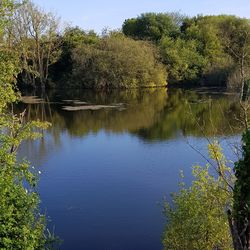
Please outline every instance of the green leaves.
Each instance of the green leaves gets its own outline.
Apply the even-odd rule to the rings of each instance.
[[[157,42],[165,36],[174,37],[180,32],[179,28],[181,23],[184,18],[181,14],[177,13],[145,13],[138,16],[140,17],[125,20],[122,29],[124,34],[128,36],[132,37],[136,39],[147,40]]]
[[[46,242],[46,236],[44,235],[45,227],[45,217],[39,214],[38,206],[39,204],[39,197],[34,189],[37,181],[37,174],[31,170],[30,164],[27,160],[17,161],[16,156],[17,151],[21,143],[25,140],[35,139],[42,136],[40,135],[39,130],[47,128],[49,124],[38,121],[25,122],[25,111],[19,115],[13,115],[6,112],[1,116],[2,122],[0,129],[0,199],[0,249],[44,249]]]
[[[202,75],[202,69],[206,63],[204,57],[198,53],[197,44],[196,40],[184,40],[180,38],[172,39],[168,37],[164,37],[160,43],[160,49],[163,61],[167,66],[169,74],[170,80],[179,81],[191,80],[195,80]]]
[[[227,250],[232,249],[232,242],[228,224],[227,221],[226,208],[232,205],[232,193],[229,188],[227,183],[224,178],[211,176],[211,165],[207,165],[206,167],[196,166],[193,167],[193,174],[194,180],[190,187],[185,187],[182,183],[179,193],[173,194],[172,197],[173,206],[168,203],[165,206],[165,212],[167,219],[167,223],[163,238],[164,249],[169,250],[177,250],[181,249],[186,250],[201,250],[199,249],[209,250],[217,248]],[[225,175],[231,176],[230,169],[226,165],[226,161],[218,144],[216,143],[209,146],[209,150],[211,154],[211,159],[216,161]]]
[[[120,33],[112,33],[100,39],[95,45],[88,45],[84,44],[77,47],[73,52],[72,58],[73,62],[73,79],[74,85],[79,82],[79,87],[96,88],[126,88],[141,87],[164,86],[166,85],[166,72],[164,66],[157,62],[157,53],[154,46],[146,42],[133,40],[124,36]]]
[[[0,249],[31,249],[46,249],[45,221],[45,217],[39,213],[38,207],[39,203],[39,197],[34,189],[37,181],[36,173],[31,171],[29,161],[17,161],[16,153],[23,140],[31,139],[35,139],[41,136],[39,130],[48,128],[48,123],[41,123],[40,121],[28,122],[25,121],[25,112],[15,116],[10,110],[10,106],[20,98],[15,87],[15,78],[19,71],[17,56],[14,50],[10,50],[6,48],[5,44],[1,44],[0,53],[0,202]],[[7,23],[3,19],[12,13],[13,2],[5,0],[0,3],[0,33]]]
[[[248,19],[241,18],[229,15],[207,16],[200,16],[188,18],[178,13],[145,13],[136,18],[132,18],[125,21],[122,28],[124,34],[138,40],[146,40],[154,42],[160,48],[163,63],[167,66],[170,82],[189,81],[199,84],[201,81],[208,85],[214,85],[225,86],[226,84],[231,88],[237,88],[239,84],[239,63],[241,58],[241,65],[244,65],[244,73],[242,69],[240,74],[243,74],[245,79],[249,79],[249,72],[248,68],[250,64],[249,53],[250,44],[249,40],[250,22]]]
[[[234,197],[233,216],[234,222],[233,226],[234,226],[238,234],[236,237],[239,237],[241,242],[242,248],[247,249],[249,246],[250,234],[249,230],[250,230],[249,226],[250,214],[250,132],[248,128],[242,136],[242,157],[235,164],[235,171],[236,179],[234,191]]]

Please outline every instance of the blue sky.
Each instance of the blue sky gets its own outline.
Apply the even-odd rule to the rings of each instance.
[[[35,0],[33,1],[46,10],[55,12],[64,21],[73,25],[77,25],[87,30],[92,29],[100,33],[103,28],[108,27],[112,29],[121,27],[124,20],[128,18],[135,17],[142,13],[149,12],[163,12],[180,11],[180,12],[191,16],[199,14],[234,14],[238,16],[250,18],[250,0],[119,0],[106,0],[104,1],[98,0]]]

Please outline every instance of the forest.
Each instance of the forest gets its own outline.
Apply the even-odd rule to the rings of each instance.
[[[145,13],[133,18],[125,20],[120,30],[112,30],[104,29],[101,35],[92,30],[88,31],[83,30],[79,27],[72,27],[68,26],[63,29],[59,19],[55,14],[46,12],[33,3],[28,1],[15,7],[12,14],[8,15],[8,22],[1,37],[1,42],[5,48],[15,53],[20,71],[17,77],[18,85],[27,88],[69,88],[73,87],[98,89],[113,88],[126,88],[164,86],[168,84],[191,86],[213,86],[226,87],[230,89],[236,89],[242,86],[241,77],[247,83],[249,78],[250,42],[250,20],[231,15],[203,16],[188,17],[179,13]]]

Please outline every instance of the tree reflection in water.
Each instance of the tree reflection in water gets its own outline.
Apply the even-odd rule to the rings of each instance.
[[[165,88],[158,88],[154,89],[144,89],[103,92],[95,92],[87,90],[80,91],[51,92],[47,95],[40,98],[24,98],[24,103],[19,103],[16,108],[21,111],[26,108],[27,119],[32,120],[37,120],[48,121],[52,123],[51,128],[46,132],[46,136],[40,140],[39,145],[33,146],[34,142],[27,142],[26,149],[37,149],[36,155],[44,156],[61,145],[60,137],[62,133],[66,133],[72,137],[83,137],[91,133],[97,133],[102,130],[109,133],[129,133],[147,141],[158,141],[172,139],[182,136],[193,136],[197,137],[212,136],[226,136],[238,134],[241,129],[238,121],[240,116],[240,108],[236,98],[233,94],[227,95],[217,92],[212,94],[199,91],[186,91],[179,89],[166,90]],[[64,110],[64,106],[69,106],[78,107],[83,105],[87,105],[93,107],[96,105],[106,105],[111,107],[96,109],[90,109],[70,111]]]

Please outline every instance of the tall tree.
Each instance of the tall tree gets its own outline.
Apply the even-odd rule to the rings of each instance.
[[[60,87],[67,81],[71,74],[72,73],[73,63],[72,57],[74,49],[78,46],[81,46],[94,44],[98,42],[99,38],[95,32],[91,30],[89,31],[85,31],[78,27],[67,27],[64,31],[62,36],[60,36],[60,48],[62,53],[60,55],[56,63],[53,64],[50,68],[49,72],[54,81],[58,83]]]
[[[49,66],[56,61],[60,53],[59,47],[58,30],[59,21],[57,17],[51,13],[47,13],[37,7],[34,3],[27,1],[18,8],[16,10],[11,19],[11,25],[8,30],[8,35],[9,45],[13,48],[17,48],[20,55],[20,59],[21,67],[23,70],[22,74],[23,78],[22,80],[29,83],[34,87],[36,87],[37,82],[43,90],[48,79]]]
[[[155,42],[159,41],[162,37],[167,36],[176,37],[180,32],[180,27],[184,18],[181,14],[177,13],[145,13],[138,16],[140,17],[128,19],[123,23],[122,30],[125,35],[138,39],[145,40],[150,40]]]
[[[233,59],[239,70],[240,74],[240,86],[241,90],[240,95],[240,99],[242,100],[246,83],[247,78],[250,77],[249,69],[250,63],[250,19],[232,17],[225,20],[220,24],[220,28],[223,45],[224,45],[227,52]]]

